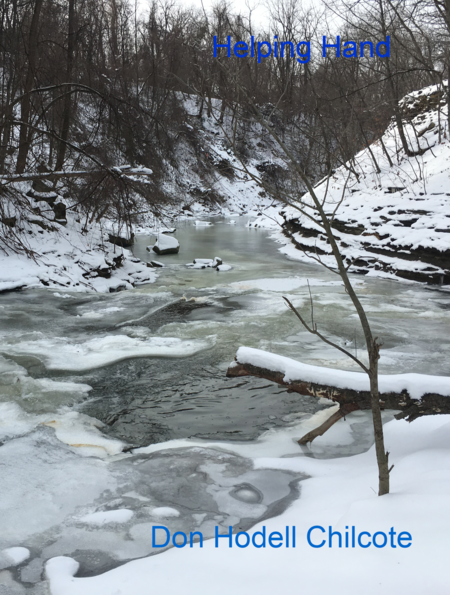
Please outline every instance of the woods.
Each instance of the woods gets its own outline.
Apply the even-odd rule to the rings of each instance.
[[[199,96],[197,117],[201,118],[204,110],[210,113],[212,99],[220,103],[220,122],[229,110],[235,147],[245,155],[245,131],[252,114],[243,100],[243,91],[262,109],[272,110],[272,124],[296,146],[296,157],[313,179],[352,158],[355,152],[378,138],[393,115],[399,128],[404,151],[410,151],[397,102],[405,93],[432,83],[443,84],[449,69],[448,5],[444,2],[384,0],[362,6],[343,1],[338,5],[307,8],[291,0],[273,0],[270,5],[270,20],[264,27],[253,24],[251,11],[236,13],[224,3],[217,4],[209,14],[169,2],[151,2],[149,9],[138,13],[136,5],[127,0],[71,0],[67,2],[43,0],[21,3],[16,0],[0,1],[0,66],[1,70],[0,125],[0,174],[35,172],[40,162],[51,170],[129,164],[150,167],[163,176],[180,134],[185,135],[186,112],[181,101],[186,93]],[[265,39],[279,39],[291,44],[307,39],[312,48],[309,62],[289,57],[289,50],[261,61],[220,51],[214,59],[213,37],[223,43],[253,38],[255,44]],[[321,49],[323,35],[333,44],[336,38],[375,42],[390,38],[390,55],[359,58],[337,58],[331,50],[324,59]],[[339,28],[333,19],[337,12],[341,18]],[[161,201],[163,197],[147,196],[149,200]]]

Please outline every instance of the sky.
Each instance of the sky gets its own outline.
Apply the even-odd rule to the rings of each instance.
[[[247,16],[251,10],[252,25],[265,28],[269,20],[269,12],[267,8],[267,4],[269,0],[226,0],[233,10]],[[193,6],[201,10],[203,9],[209,12],[211,8],[222,0],[173,0],[173,2],[181,5],[187,7]],[[307,8],[311,6],[319,8],[323,6],[322,0],[297,0],[297,2]],[[137,0],[140,11],[144,13],[148,10],[150,0]],[[337,16],[329,15],[328,19],[339,20]]]
[[[243,13],[248,13],[248,7],[251,7],[252,11],[252,20],[257,24],[263,25],[268,20],[268,12],[263,2],[258,2],[258,0],[228,0],[228,2],[234,10],[239,10]],[[187,7],[192,6],[200,9],[204,8],[208,13],[212,6],[218,3],[218,0],[174,0],[179,4]],[[148,0],[138,0],[139,5],[141,12],[146,12],[149,2]]]

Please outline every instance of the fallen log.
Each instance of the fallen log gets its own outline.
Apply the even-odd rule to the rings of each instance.
[[[325,398],[339,405],[339,409],[323,424],[300,439],[299,444],[305,444],[322,434],[340,419],[355,410],[371,410],[371,400],[368,379],[365,374],[335,370],[303,364],[294,360],[259,350],[241,347],[236,354],[235,361],[227,370],[227,377],[256,376],[287,387],[288,391],[317,398]],[[400,411],[395,415],[396,419],[405,419],[410,422],[424,415],[450,414],[450,378],[412,374],[380,375],[379,379],[381,408]]]
[[[121,177],[124,176],[150,176],[153,172],[149,168],[139,167],[133,168],[129,166],[117,166],[119,167],[114,167],[95,170],[70,171],[61,171],[34,173],[28,174],[26,173],[22,174],[0,175],[0,183],[4,183],[29,181],[30,182],[42,180],[47,180],[54,181],[61,178],[82,178],[89,177],[93,175],[104,174],[110,174]]]

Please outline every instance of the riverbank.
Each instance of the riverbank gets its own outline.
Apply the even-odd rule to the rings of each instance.
[[[345,264],[350,271],[370,277],[405,280],[437,285],[450,286],[450,225],[449,210],[450,142],[448,136],[447,107],[444,91],[435,85],[406,95],[399,104],[404,120],[404,132],[409,140],[410,150],[407,155],[401,145],[397,124],[393,120],[383,136],[315,186],[314,191],[324,206]],[[275,238],[286,245],[280,250],[291,258],[305,262],[320,262],[332,268],[336,267],[329,243],[309,193],[305,193],[301,200],[279,210],[279,216],[259,217],[252,225],[271,227],[276,230]]]

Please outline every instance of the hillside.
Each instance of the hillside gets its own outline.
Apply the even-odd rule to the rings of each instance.
[[[86,191],[83,178],[69,184],[65,178],[23,181],[0,180],[0,292],[41,286],[78,291],[112,292],[129,288],[156,280],[156,272],[134,257],[129,249],[135,233],[154,234],[168,226],[176,226],[177,221],[215,215],[256,215],[274,202],[252,181],[245,169],[255,176],[267,162],[275,168],[276,159],[272,150],[270,140],[266,140],[258,123],[251,123],[247,128],[240,148],[247,153],[244,170],[241,156],[235,154],[229,139],[232,123],[228,112],[221,127],[212,115],[198,118],[197,98],[180,95],[180,106],[183,110],[183,124],[174,124],[172,132],[176,139],[173,145],[170,159],[160,156],[161,164],[157,172],[142,167],[132,168],[128,165],[111,169],[126,191],[126,203],[120,194],[121,186],[112,187],[108,197],[108,181],[102,183],[106,190],[99,207],[85,200]],[[125,155],[118,153],[116,158],[125,161]]]
[[[323,200],[342,253],[352,272],[387,278],[399,278],[433,284],[450,285],[450,147],[445,93],[436,86],[432,86],[406,95],[400,103],[405,132],[410,148],[409,156],[401,147],[398,128],[393,120],[382,137],[355,156],[354,161],[337,169],[329,179],[325,179],[315,186],[315,192]],[[286,244],[281,250],[290,257],[308,262],[319,261],[328,266],[334,266],[334,259],[321,226],[303,215],[295,207],[289,206],[281,211],[283,236],[277,232],[277,238]],[[303,204],[312,205],[312,200],[308,193],[302,197]],[[262,219],[253,224],[262,225]]]
[[[167,226],[176,226],[177,221],[215,215],[253,215],[258,218],[250,225],[276,228],[275,218],[283,228],[274,235],[285,244],[281,250],[291,258],[334,266],[334,260],[321,226],[303,215],[293,206],[282,208],[256,181],[281,184],[286,171],[269,134],[257,122],[249,120],[237,133],[237,142],[232,143],[233,117],[226,111],[222,126],[217,119],[220,102],[213,106],[212,114],[198,117],[198,98],[180,94],[183,117],[174,143],[170,160],[161,157],[162,165],[156,173],[146,168],[121,170],[122,179],[135,184],[138,180],[133,174],[144,173],[151,201],[132,189],[127,222],[112,198],[101,217],[92,217],[78,198],[84,187],[78,182],[69,187],[65,180],[2,183],[2,234],[8,241],[1,254],[0,291],[35,286],[72,289],[78,291],[117,291],[155,280],[157,273],[133,256],[129,249],[133,233],[155,233]],[[410,156],[402,148],[394,119],[382,137],[357,154],[354,159],[317,184],[314,191],[324,200],[329,215],[335,212],[332,225],[343,255],[352,272],[387,278],[399,278],[433,284],[450,284],[450,224],[449,205],[450,144],[448,136],[447,108],[442,90],[432,86],[408,95],[400,102],[406,135],[410,145]],[[311,198],[306,193],[301,200],[303,204],[311,204]],[[114,244],[110,236],[124,240]]]

